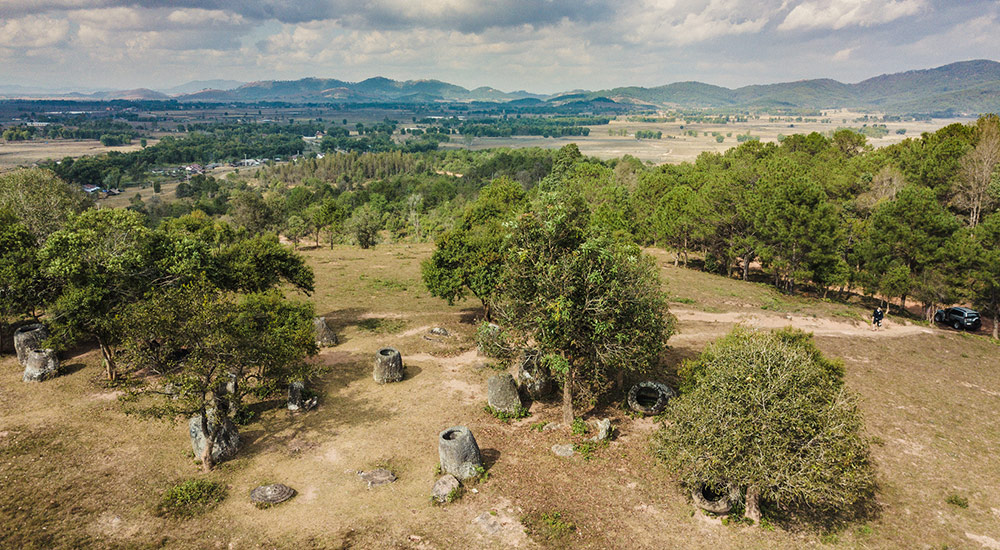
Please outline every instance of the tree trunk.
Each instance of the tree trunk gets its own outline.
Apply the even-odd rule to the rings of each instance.
[[[113,382],[117,380],[117,370],[113,350],[98,336],[98,341],[102,356],[103,363],[106,371],[107,380]]]
[[[754,523],[759,524],[761,519],[761,515],[759,505],[759,491],[755,486],[751,486],[746,489],[745,517],[753,521]]]
[[[900,315],[904,315],[906,311],[906,295],[903,295],[901,298],[900,311]]]
[[[205,437],[205,445],[203,449],[201,458],[202,462],[202,471],[207,472],[212,470],[214,466],[214,462],[212,457],[212,453],[214,449],[214,435],[209,431],[208,414],[204,407],[201,409],[201,422],[202,432]],[[219,427],[217,431],[221,431],[221,423]],[[220,413],[217,410],[217,415]]]
[[[572,367],[570,366],[567,370],[563,386],[563,395],[562,412],[563,422],[568,430],[569,429],[574,419],[573,403],[572,398],[572,392],[573,376],[574,372]]]
[[[743,280],[746,281],[748,280],[748,273],[750,261],[750,255],[749,253],[744,256],[743,267]]]
[[[998,320],[1000,320],[1000,316],[998,316],[995,311],[992,317],[993,321],[992,332],[992,339],[998,339],[1000,332],[998,329]]]

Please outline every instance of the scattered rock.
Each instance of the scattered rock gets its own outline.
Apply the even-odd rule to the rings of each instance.
[[[379,350],[376,355],[373,377],[376,382],[380,384],[398,382],[402,380],[404,376],[404,369],[400,353],[393,348],[386,347]]]
[[[535,349],[524,349],[518,362],[518,371],[517,376],[521,387],[527,396],[534,400],[542,399],[550,395],[554,386],[552,378],[547,368],[541,364],[541,353]]]
[[[551,447],[552,452],[557,455],[563,457],[570,457],[575,453],[573,444],[556,444]]]
[[[430,329],[430,334],[441,336],[446,336],[444,337],[450,336],[450,332],[441,327],[435,327]]]
[[[288,486],[281,484],[272,484],[270,485],[260,486],[252,490],[250,494],[251,502],[260,507],[268,507],[288,500],[296,495],[296,491]]]
[[[13,338],[15,351],[20,365],[25,366],[29,350],[41,348],[41,343],[50,336],[47,330],[41,323],[35,323],[20,327],[15,330]]]
[[[588,439],[591,441],[598,442],[612,439],[611,438],[614,432],[610,419],[606,418],[597,421],[597,434],[593,437]]]
[[[228,417],[224,417],[221,426],[221,431],[215,438],[212,453],[213,460],[219,462],[235,456],[239,448],[240,440],[237,428]],[[195,458],[200,460],[206,444],[206,439],[202,430],[201,415],[195,415],[189,421],[189,433]],[[214,409],[208,409],[208,431],[214,435],[219,428],[219,423]]]
[[[338,339],[335,332],[328,325],[324,317],[314,317],[314,329],[317,347],[332,347],[338,345]]]
[[[669,387],[659,382],[651,381],[644,381],[632,387],[629,392],[627,400],[630,408],[637,412],[647,415],[653,415],[658,414],[664,410],[669,400],[677,394]]]
[[[439,458],[442,472],[453,475],[461,481],[477,476],[482,472],[483,466],[480,450],[471,431],[466,426],[457,426],[444,430],[439,435]]]
[[[39,382],[57,375],[60,364],[57,353],[52,349],[32,349],[27,351],[23,365],[24,365],[23,382]]]
[[[474,519],[474,523],[478,525],[483,531],[489,535],[495,535],[501,531],[502,526],[498,518],[494,515],[487,511],[488,512],[484,512]]]
[[[460,487],[460,483],[456,477],[450,474],[446,474],[439,478],[435,483],[432,489],[432,496],[438,503],[445,503],[449,502],[449,497]]]
[[[358,476],[367,483],[368,488],[371,488],[396,482],[397,478],[390,470],[383,468],[379,468],[366,472],[358,472]]]
[[[522,406],[515,382],[513,376],[508,373],[502,373],[490,377],[487,384],[488,396],[488,403],[490,407],[508,414],[515,414]]]
[[[542,431],[552,431],[561,429],[564,426],[560,423],[554,422],[549,422],[542,427]]]

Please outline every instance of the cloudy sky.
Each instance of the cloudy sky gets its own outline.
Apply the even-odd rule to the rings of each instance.
[[[522,89],[538,92],[604,88],[627,85],[652,86],[694,79],[727,87],[827,77],[851,83],[884,73],[935,67],[962,59],[1000,59],[1000,0],[176,0],[0,0],[0,85],[107,88],[166,88],[192,80],[231,79],[244,81],[319,76],[355,81],[378,75],[396,79],[439,79],[471,88],[484,85],[507,91]]]

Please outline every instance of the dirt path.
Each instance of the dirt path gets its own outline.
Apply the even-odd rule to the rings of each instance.
[[[775,329],[790,326],[804,330],[818,336],[874,338],[895,338],[921,334],[930,334],[935,331],[931,328],[886,320],[879,331],[872,331],[870,325],[857,320],[834,320],[800,315],[733,312],[712,313],[694,310],[672,308],[671,311],[679,320],[681,331],[670,339],[673,341],[696,340],[728,331],[732,325],[741,324],[764,329]],[[709,329],[704,328],[706,323],[714,326]]]

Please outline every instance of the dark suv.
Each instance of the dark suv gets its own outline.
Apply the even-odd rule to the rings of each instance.
[[[978,330],[981,326],[981,320],[978,312],[964,307],[953,307],[936,311],[934,318],[935,322],[949,325],[957,330],[966,329],[974,331]]]

